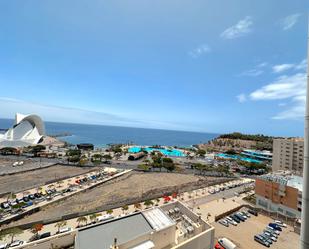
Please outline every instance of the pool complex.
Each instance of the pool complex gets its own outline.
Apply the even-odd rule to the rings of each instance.
[[[229,155],[224,153],[220,153],[215,155],[221,158],[232,159],[245,161],[247,162],[262,163],[262,161],[254,159],[248,157],[244,157],[237,155]]]
[[[162,153],[163,155],[167,156],[180,157],[184,157],[185,155],[184,153],[179,150],[175,149],[171,149],[171,150],[159,148],[145,147],[140,147],[136,146],[134,147],[130,147],[128,150],[129,153],[137,153],[141,151],[142,149],[142,148],[146,151],[150,153],[153,151],[157,151]]]

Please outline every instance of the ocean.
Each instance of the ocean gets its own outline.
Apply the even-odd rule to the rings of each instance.
[[[137,145],[162,145],[184,147],[188,147],[195,144],[204,143],[218,136],[219,134],[210,133],[192,132],[167,130],[155,129],[135,128],[112,126],[79,124],[50,122],[45,122],[46,131],[47,135],[71,134],[68,136],[62,136],[57,138],[72,144],[85,143],[91,143],[98,147],[104,147],[109,144],[124,143],[133,143]],[[12,127],[14,121],[10,119],[0,119],[0,129],[7,129]]]

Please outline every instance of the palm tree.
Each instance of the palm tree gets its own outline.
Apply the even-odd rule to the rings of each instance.
[[[61,228],[67,225],[67,222],[65,221],[60,221],[56,223],[55,226],[58,230],[57,229],[57,233],[59,233]]]
[[[90,216],[89,214],[89,220],[92,222],[90,223],[94,223],[95,222],[98,215],[96,214],[91,214]]]
[[[79,228],[80,224],[81,223],[85,223],[87,226],[87,220],[88,220],[86,216],[81,216],[79,217],[78,217],[76,221],[77,221],[78,225]]]
[[[134,207],[137,212],[138,209],[142,209],[140,208],[142,207],[140,203],[136,203],[135,202]]]
[[[108,214],[112,214],[114,212],[112,211],[114,210],[110,209],[105,212]]]
[[[11,228],[10,228],[4,231],[5,235],[8,235],[11,239],[11,243],[13,243],[15,236],[22,234],[24,231],[21,229],[17,227],[13,227]]]
[[[61,188],[61,184],[65,183],[61,180],[57,182],[59,188],[60,186]]]
[[[154,203],[150,200],[146,200],[144,203],[144,204],[146,207],[147,209],[150,205],[151,207]]]
[[[121,209],[122,209],[123,213],[129,209],[128,205],[124,205]]]

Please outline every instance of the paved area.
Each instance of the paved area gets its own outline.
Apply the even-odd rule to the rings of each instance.
[[[236,226],[232,226],[226,227],[216,222],[212,223],[215,228],[215,235],[216,239],[221,237],[225,237],[229,239],[235,243],[240,249],[244,249],[248,248],[253,249],[264,249],[264,246],[254,241],[254,235],[261,233],[270,222],[272,222],[272,219],[268,217],[263,215],[259,215],[258,217],[252,216],[244,222],[242,222]],[[294,249],[299,248],[299,235],[293,232],[293,228],[290,226],[286,227],[288,228],[284,228],[279,237],[277,242],[275,242],[269,247],[272,249]]]
[[[32,188],[40,186],[45,183],[51,181],[55,182],[62,178],[68,178],[77,175],[84,174],[91,171],[98,169],[99,168],[87,168],[68,166],[56,165],[49,167],[21,173],[18,173],[11,175],[0,176],[0,193],[6,193],[12,191],[15,193]]]
[[[15,159],[7,157],[0,157],[0,175],[3,175],[15,173],[22,172],[34,169],[38,169],[50,166],[50,165],[55,164],[52,162],[39,160],[35,161],[31,159],[27,158],[23,159]],[[16,166],[15,167],[14,163],[16,164],[17,162],[21,164]]]

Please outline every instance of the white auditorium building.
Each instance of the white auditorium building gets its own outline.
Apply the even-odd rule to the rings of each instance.
[[[38,144],[42,140],[45,135],[45,127],[43,122],[41,118],[37,115],[32,114],[30,115],[25,115],[17,113],[15,116],[15,121],[13,127],[8,130],[3,134],[0,134],[0,147],[21,147]]]

